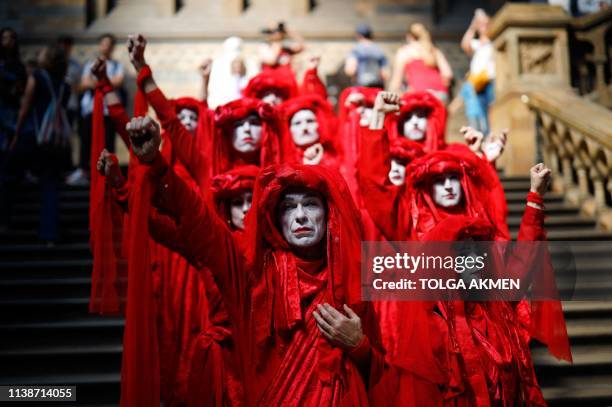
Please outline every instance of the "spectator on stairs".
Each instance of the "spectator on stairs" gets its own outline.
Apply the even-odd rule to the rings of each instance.
[[[389,79],[388,61],[381,47],[373,41],[373,35],[371,27],[365,23],[359,25],[356,30],[356,38],[357,44],[352,50],[345,62],[344,69],[345,74],[350,78],[354,86],[373,87],[384,88],[384,83]]]

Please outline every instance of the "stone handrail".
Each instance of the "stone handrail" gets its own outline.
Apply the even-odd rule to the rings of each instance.
[[[606,229],[612,229],[612,113],[603,106],[596,104],[570,92],[560,90],[536,91],[523,96],[523,100],[535,115],[540,143],[540,151],[545,163],[553,170],[553,190],[564,193],[567,201],[579,205],[584,213],[598,218],[600,226]]]

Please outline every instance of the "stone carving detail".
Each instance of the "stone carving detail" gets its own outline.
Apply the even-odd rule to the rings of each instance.
[[[523,39],[519,41],[519,53],[521,74],[554,74],[556,71],[553,46],[553,39]]]

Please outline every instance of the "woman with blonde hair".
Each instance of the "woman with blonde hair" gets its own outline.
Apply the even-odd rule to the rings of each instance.
[[[451,68],[443,53],[433,44],[430,34],[423,24],[415,23],[410,26],[406,38],[408,43],[397,51],[394,64],[394,70],[389,87],[392,92],[400,92],[404,77],[407,84],[407,90],[414,91],[430,91],[445,103],[448,98],[448,89],[453,76]]]

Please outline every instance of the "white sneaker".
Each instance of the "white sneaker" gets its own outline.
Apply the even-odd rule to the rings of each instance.
[[[70,186],[82,186],[89,185],[89,181],[87,177],[85,172],[82,169],[78,168],[69,175],[66,179],[66,184]]]

